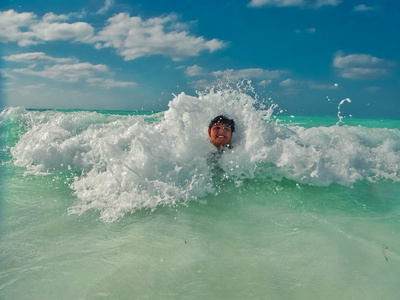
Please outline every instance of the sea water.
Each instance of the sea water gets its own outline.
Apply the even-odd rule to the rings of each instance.
[[[165,112],[120,112],[65,110],[33,110],[11,107],[1,111],[0,218],[0,299],[332,299],[399,299],[400,286],[400,120],[366,119],[344,116],[339,111],[332,117],[282,116],[274,105],[260,104],[256,97],[234,90],[213,90],[193,97],[183,93],[174,97]],[[233,148],[217,151],[208,139],[208,121],[220,113],[236,120],[232,143]],[[348,106],[348,98],[340,104]]]

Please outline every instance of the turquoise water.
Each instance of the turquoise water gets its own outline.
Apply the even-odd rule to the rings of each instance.
[[[0,115],[1,136],[0,299],[397,299],[400,292],[400,179],[400,120],[346,118],[328,117],[282,116],[273,114],[271,110],[254,110],[254,99],[240,93],[224,92],[192,97],[182,94],[173,99],[166,112],[155,113],[34,110],[7,108]],[[233,142],[234,148],[216,156],[207,136],[207,122],[221,112],[235,119],[237,126]]]

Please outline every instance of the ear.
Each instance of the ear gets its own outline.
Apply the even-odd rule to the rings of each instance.
[[[208,129],[208,133],[210,138],[211,138],[211,129]]]

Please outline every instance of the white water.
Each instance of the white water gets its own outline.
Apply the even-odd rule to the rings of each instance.
[[[228,90],[193,97],[182,94],[172,100],[168,112],[151,115],[118,115],[90,112],[32,111],[11,107],[0,115],[2,140],[6,145],[1,149],[0,180],[1,193],[0,210],[0,299],[262,299],[397,299],[400,289],[398,284],[400,255],[399,207],[399,130],[346,125],[345,117],[335,127],[336,120],[311,128],[281,122],[271,116],[272,110],[254,110],[256,100],[239,92]],[[217,156],[207,136],[207,126],[210,119],[222,113],[236,120],[237,130],[234,134],[233,148]]]
[[[376,180],[381,178],[400,181],[400,131],[396,129],[384,129],[342,126],[304,128],[299,126],[284,126],[271,119],[274,105],[267,110],[255,110],[256,99],[240,92],[231,90],[215,91],[194,97],[182,93],[172,100],[166,112],[151,116],[116,116],[99,114],[94,112],[83,112],[27,111],[11,108],[6,112],[8,120],[21,122],[26,131],[11,151],[16,166],[24,167],[30,174],[62,174],[77,197],[76,203],[69,209],[70,213],[82,213],[90,209],[99,210],[103,220],[112,221],[121,218],[124,214],[143,208],[153,209],[164,204],[172,205],[219,192],[213,181],[213,171],[216,162],[210,163],[210,156],[216,150],[208,140],[207,129],[209,121],[217,115],[223,114],[235,120],[236,128],[232,141],[234,148],[226,151],[218,160],[217,165],[224,173],[226,178],[233,178],[239,186],[242,180],[257,177],[279,179],[284,177],[303,183],[315,185],[328,185],[332,183],[351,185],[360,180]]]

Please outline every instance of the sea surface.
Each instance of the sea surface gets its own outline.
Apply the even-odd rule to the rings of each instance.
[[[400,119],[371,119],[343,116],[340,105],[348,105],[349,99],[342,100],[333,116],[289,116],[278,113],[275,105],[260,104],[256,98],[239,91],[222,90],[191,96],[182,93],[172,99],[167,110],[162,112],[132,112],[65,110],[34,110],[11,106],[0,113],[0,300],[47,299],[365,299],[398,299],[400,292]],[[208,141],[208,121],[221,113],[236,121],[231,148],[220,152]]]

